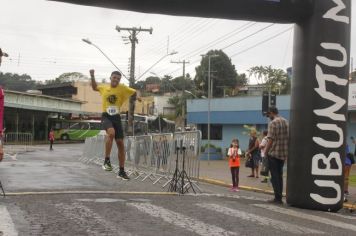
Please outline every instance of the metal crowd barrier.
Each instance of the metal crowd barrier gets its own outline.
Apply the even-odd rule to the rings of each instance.
[[[201,141],[201,131],[189,131],[187,132],[165,133],[137,136],[130,136],[124,138],[126,157],[125,165],[128,175],[137,180],[145,181],[150,180],[154,184],[161,183],[163,188],[168,185],[175,170],[176,160],[177,154],[176,147],[185,147],[185,170],[189,177],[195,179],[199,179],[199,160]],[[81,161],[88,163],[94,163],[99,165],[103,164],[104,157],[105,135],[99,135],[94,137],[86,138]],[[118,171],[118,150],[114,142],[110,157],[114,172]],[[182,170],[182,155],[178,153],[178,167]]]
[[[4,139],[5,144],[9,144],[24,145],[31,146],[33,141],[32,134],[30,133],[5,133],[5,141]]]
[[[6,155],[15,154],[21,152],[25,152],[29,151],[33,149],[33,137],[31,133],[5,133],[4,140],[4,146]]]

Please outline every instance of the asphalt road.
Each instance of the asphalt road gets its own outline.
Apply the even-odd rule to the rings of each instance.
[[[0,179],[8,195],[4,198],[0,197],[0,235],[185,235],[340,235],[356,235],[356,215],[343,210],[339,213],[332,213],[304,210],[290,207],[286,205],[272,205],[265,202],[272,196],[247,191],[231,192],[226,188],[205,184],[199,184],[203,193],[195,194],[191,193],[184,195],[167,194],[167,188],[162,188],[163,182],[153,185],[151,180],[142,181],[133,179],[126,181],[117,179],[115,173],[103,171],[100,166],[93,164],[85,164],[80,159],[82,145],[78,144],[56,145],[55,150],[51,153],[46,146],[40,146],[33,151],[5,159],[0,165]]]

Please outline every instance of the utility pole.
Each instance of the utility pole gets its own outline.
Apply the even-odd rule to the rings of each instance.
[[[210,126],[211,120],[210,122],[211,104],[211,100],[213,92],[213,88],[212,84],[211,75],[212,71],[211,70],[211,58],[218,57],[218,55],[216,54],[204,54],[206,55],[201,55],[204,59],[204,57],[208,57],[208,118],[207,124],[208,146],[209,150],[208,155],[208,165],[210,165]]]
[[[133,87],[135,84],[135,54],[136,44],[138,43],[137,34],[140,32],[148,32],[152,35],[152,28],[148,29],[141,28],[141,27],[137,28],[135,27],[129,28],[125,28],[117,26],[116,25],[116,29],[119,33],[121,30],[128,31],[130,34],[129,39],[131,43],[131,57],[130,70],[129,87]],[[134,122],[134,118],[135,102],[135,98],[131,97],[130,97],[129,102],[128,123],[128,135],[134,135],[134,126],[133,128]]]
[[[185,82],[185,65],[191,63],[188,61],[185,60],[181,61],[171,61],[171,63],[182,64],[183,64],[183,81],[182,96],[181,95],[182,101],[182,111],[183,123],[183,127],[184,125],[183,130],[184,130],[186,124],[185,123],[185,104],[183,104],[184,98],[185,84],[186,80]]]

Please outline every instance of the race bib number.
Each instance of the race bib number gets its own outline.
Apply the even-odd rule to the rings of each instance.
[[[109,115],[114,115],[119,114],[119,108],[115,106],[108,106],[106,110]]]

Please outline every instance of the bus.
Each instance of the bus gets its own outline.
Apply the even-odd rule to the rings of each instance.
[[[134,134],[137,135],[143,135],[149,133],[167,133],[174,132],[175,130],[175,122],[159,116],[148,116],[135,114],[134,117]],[[127,130],[127,121],[126,114],[121,114],[121,119],[123,124],[124,130]]]
[[[88,137],[92,137],[98,135],[102,129],[101,122],[100,120],[76,120],[54,119],[49,119],[49,127],[53,128],[55,137],[55,139],[60,140],[84,140]],[[148,116],[138,115],[134,114],[134,136],[149,134],[147,133],[165,133],[174,132],[175,128],[175,123],[164,118],[155,116]],[[121,114],[121,119],[124,132],[127,133],[127,121],[126,114]]]
[[[51,127],[54,131],[55,139],[66,140],[84,140],[88,137],[92,137],[98,135],[102,128],[101,127],[101,121],[99,120],[65,120],[56,119],[52,120],[49,120],[49,127]]]

